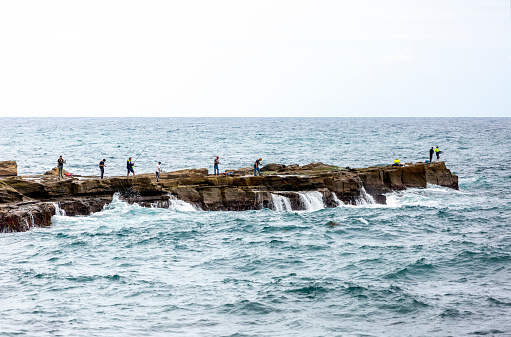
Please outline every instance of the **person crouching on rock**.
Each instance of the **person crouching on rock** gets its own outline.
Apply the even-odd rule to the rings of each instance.
[[[58,160],[58,176],[59,178],[63,178],[63,166],[65,162],[66,164],[66,162],[62,157],[61,155]]]
[[[391,166],[403,166],[400,162],[400,160],[399,159],[395,159],[394,162],[395,163]]]
[[[254,166],[254,176],[256,176],[258,172],[260,177],[261,176],[260,167],[260,163],[261,165],[262,158],[260,158],[256,160]]]
[[[133,173],[133,177],[135,177],[135,173],[133,167],[134,167],[134,163],[132,161],[132,157],[129,157],[129,158],[127,162],[127,176],[128,178],[131,171]]]

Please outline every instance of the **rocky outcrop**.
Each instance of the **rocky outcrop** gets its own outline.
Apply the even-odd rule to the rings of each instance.
[[[17,162],[15,161],[0,161],[0,175],[1,177],[10,176],[17,176]]]
[[[52,170],[48,171],[47,171],[43,174],[46,175],[58,176],[58,167],[54,167]],[[66,176],[70,176],[70,173],[67,171],[63,169],[63,174]]]
[[[435,162],[431,163],[420,163],[398,167],[390,166],[376,167],[372,167],[361,169],[351,169],[350,171],[358,175],[362,181],[363,185],[367,192],[383,203],[385,198],[383,194],[397,190],[403,190],[409,188],[426,188],[428,183],[446,187],[454,189],[458,189],[458,177],[450,172],[446,167],[444,162]]]
[[[27,203],[0,205],[0,232],[17,232],[26,231],[33,227],[43,227],[51,224],[51,218],[55,213],[55,206],[50,203],[29,202]]]
[[[305,201],[311,194],[327,207],[335,207],[341,202],[347,204],[356,204],[366,191],[374,197],[377,202],[385,203],[385,193],[413,187],[424,188],[430,183],[457,189],[457,177],[448,170],[443,162],[427,164],[420,163],[401,167],[383,166],[358,169],[341,168],[321,163],[314,163],[302,166],[295,165],[269,164],[263,167],[263,176],[253,176],[252,167],[238,170],[232,175],[209,176],[207,169],[196,169],[175,171],[160,174],[159,182],[155,181],[154,174],[139,174],[136,178],[118,177],[103,179],[96,179],[77,177],[58,179],[53,176],[9,177],[0,179],[0,231],[23,231],[35,226],[45,226],[50,224],[52,215],[62,211],[67,215],[87,215],[101,210],[105,204],[110,203],[116,193],[125,201],[146,206],[166,207],[172,199],[177,199],[188,202],[201,209],[211,211],[239,211],[271,207],[276,208],[276,200],[285,200],[286,209],[298,210],[307,208]]]

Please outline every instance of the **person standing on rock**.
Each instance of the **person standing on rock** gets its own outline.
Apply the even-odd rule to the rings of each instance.
[[[439,150],[438,145],[434,150],[435,153],[437,158],[437,160],[438,162],[440,158],[440,154],[443,152]]]
[[[261,176],[260,167],[262,159],[263,158],[260,158],[256,160],[254,166],[254,176],[256,176],[258,172],[260,177]]]
[[[63,166],[66,162],[61,155],[58,160],[58,176],[59,178],[63,178]]]
[[[216,159],[214,161],[214,175],[219,175],[219,156],[216,156]]]
[[[131,158],[130,156],[127,162],[127,176],[128,178],[131,171],[133,173],[133,177],[135,177],[135,173],[133,168],[134,166],[134,164],[132,160],[132,156]]]
[[[157,166],[156,164],[156,182],[160,181],[159,180],[159,175],[161,171],[161,162],[158,162]]]
[[[106,159],[103,159],[103,160],[99,162],[100,173],[101,175],[101,179],[103,179],[104,175],[104,171],[105,163]]]
[[[429,152],[430,157],[429,161],[431,164],[433,156],[434,152],[434,148],[432,146]]]

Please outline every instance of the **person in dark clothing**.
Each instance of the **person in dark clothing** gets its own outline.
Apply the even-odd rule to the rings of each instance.
[[[58,160],[58,176],[59,178],[63,178],[63,164],[67,162],[61,157],[63,156],[60,156]]]
[[[129,175],[131,171],[133,173],[133,177],[135,177],[135,173],[133,168],[134,166],[134,164],[131,157],[130,156],[127,162],[127,178]]]
[[[216,159],[214,161],[214,175],[219,175],[219,156],[216,156]]]
[[[104,171],[105,163],[106,159],[103,159],[103,160],[99,162],[99,166],[101,175],[101,179],[103,179],[104,175]]]
[[[431,164],[433,156],[434,152],[434,148],[432,146],[429,152],[430,157],[429,161]]]
[[[261,176],[260,167],[260,163],[261,165],[262,158],[260,158],[256,160],[254,166],[254,176],[256,176],[258,172],[260,177]]]

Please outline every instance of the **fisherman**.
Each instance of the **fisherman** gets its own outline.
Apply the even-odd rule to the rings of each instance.
[[[429,157],[430,155],[429,159],[430,157],[429,161],[431,164],[434,152],[434,148],[432,146],[429,152]]]
[[[214,161],[214,175],[219,175],[219,166],[218,168],[219,162],[219,156],[216,156],[216,159]]]
[[[159,175],[161,171],[161,162],[158,162],[157,166],[156,164],[156,182],[160,181],[159,180]]]
[[[66,162],[61,155],[58,160],[58,176],[59,178],[63,178],[63,166]]]
[[[439,161],[440,157],[440,153],[441,153],[443,152],[439,150],[438,145],[434,150],[435,153],[437,158],[437,161]]]
[[[254,176],[256,176],[258,172],[260,177],[261,176],[260,167],[262,159],[263,158],[260,158],[256,160],[254,166]]]
[[[395,159],[394,162],[395,163],[391,166],[402,166],[402,164],[401,164],[399,159]]]
[[[106,159],[103,159],[103,160],[99,162],[99,166],[101,175],[101,179],[103,179],[104,175],[104,167],[106,166],[105,163]]]
[[[134,166],[134,164],[132,160],[132,156],[131,158],[130,156],[127,162],[127,176],[128,178],[131,171],[133,173],[133,177],[135,177],[135,173],[133,168]]]

